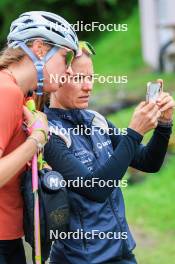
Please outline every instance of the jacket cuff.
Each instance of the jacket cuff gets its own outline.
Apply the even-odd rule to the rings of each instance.
[[[172,128],[171,127],[173,126],[173,121],[172,121],[166,123],[159,121],[158,123],[158,127]]]
[[[143,136],[134,130],[130,128],[127,128],[127,135],[129,136],[133,139],[139,143],[137,144],[140,144],[143,138]]]

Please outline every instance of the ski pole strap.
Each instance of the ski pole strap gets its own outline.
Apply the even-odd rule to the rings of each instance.
[[[41,256],[35,256],[35,260],[37,264],[38,262],[41,263]]]
[[[29,134],[31,134],[33,130],[38,131],[44,132],[43,133],[45,137],[45,142],[47,142],[48,138],[48,136],[45,131],[46,130],[42,129],[43,125],[41,121],[39,120],[35,121],[35,113],[37,113],[34,99],[32,97],[28,97],[26,101],[26,105],[29,110],[34,114],[34,120],[27,126],[27,130]],[[46,162],[43,157],[43,147],[39,148],[38,148],[38,152],[37,159],[38,169],[41,170],[46,166],[48,166]],[[34,140],[34,137],[29,136],[30,137],[27,139],[33,138]],[[38,146],[38,142],[36,142],[37,146]]]
[[[37,158],[38,166],[39,171],[40,170],[44,169],[47,165],[47,163],[44,159],[43,155],[43,151],[41,151],[38,155],[38,160]]]
[[[35,131],[39,131],[43,133],[45,138],[45,142],[47,142],[48,138],[48,136],[45,130],[44,129],[44,125],[42,121],[41,120],[37,120],[37,117],[39,117],[39,112],[37,111],[36,110],[35,102],[33,98],[31,97],[27,98],[27,99],[25,103],[26,107],[33,113],[33,119],[30,123],[25,126],[27,126],[27,130],[29,134],[30,135],[35,129]]]

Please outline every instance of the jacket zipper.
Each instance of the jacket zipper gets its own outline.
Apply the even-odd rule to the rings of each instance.
[[[110,197],[109,196],[108,200],[109,198],[110,206],[115,217],[117,223],[119,227],[121,232],[123,232],[122,227],[118,218],[118,216],[114,209],[112,201],[112,198]],[[122,244],[121,242],[122,246],[122,255],[124,252],[123,251],[125,247],[126,247],[124,243],[125,243],[125,240],[124,242],[122,238]]]

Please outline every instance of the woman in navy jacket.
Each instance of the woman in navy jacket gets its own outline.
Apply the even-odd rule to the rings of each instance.
[[[67,182],[71,213],[70,220],[69,231],[66,237],[62,237],[54,243],[52,250],[50,263],[78,264],[96,264],[109,263],[132,264],[137,263],[132,252],[135,247],[135,243],[130,232],[125,216],[125,210],[122,192],[120,187],[124,184],[123,178],[128,166],[147,172],[155,172],[159,171],[164,159],[167,149],[168,143],[172,128],[172,117],[174,102],[170,94],[162,93],[156,104],[143,102],[136,108],[127,130],[123,130],[123,134],[100,114],[94,111],[87,110],[92,87],[93,66],[91,58],[93,51],[92,47],[85,42],[81,42],[79,55],[74,60],[72,64],[73,72],[71,76],[67,76],[67,82],[62,85],[59,90],[51,95],[50,102],[50,107],[45,109],[49,122],[51,134],[51,138],[45,148],[45,159],[53,169],[61,173]],[[145,133],[152,129],[154,129],[154,134],[146,146],[140,144]],[[78,186],[73,183],[79,182]]]

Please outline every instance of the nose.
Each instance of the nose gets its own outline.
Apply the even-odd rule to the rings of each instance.
[[[66,69],[66,73],[70,75],[73,75],[73,71],[71,66],[70,66]]]
[[[93,87],[93,84],[91,80],[88,80],[84,82],[82,86],[82,90],[87,91],[92,91]]]

